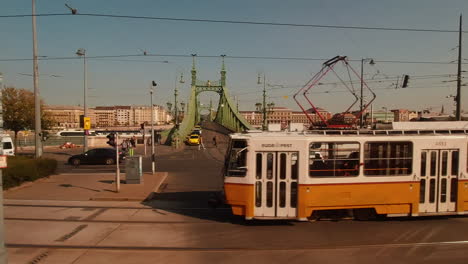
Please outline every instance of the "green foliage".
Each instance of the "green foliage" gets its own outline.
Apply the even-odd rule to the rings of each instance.
[[[8,87],[2,90],[2,96],[4,127],[6,129],[12,130],[16,133],[22,130],[34,129],[34,121],[35,117],[34,104],[34,95],[32,92],[25,89],[19,89],[12,87]],[[48,129],[52,124],[51,117],[45,111],[41,111],[42,114],[41,119],[42,129]],[[43,103],[41,100],[41,110],[43,107]]]
[[[8,168],[3,169],[3,189],[7,189],[12,187],[17,186],[24,182],[29,181],[33,181],[37,179],[42,178],[54,174],[57,168],[57,161],[53,159],[43,158],[38,159],[26,157],[18,156],[12,156],[8,158]]]

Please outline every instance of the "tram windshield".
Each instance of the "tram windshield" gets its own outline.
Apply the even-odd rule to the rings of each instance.
[[[246,175],[247,167],[246,168],[247,146],[247,142],[244,140],[233,140],[231,144],[231,149],[229,153],[229,157],[227,169],[227,176],[236,177],[242,177]]]

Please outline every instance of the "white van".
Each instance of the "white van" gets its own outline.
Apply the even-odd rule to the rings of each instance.
[[[14,150],[14,145],[12,139],[9,135],[5,134],[1,135],[0,135],[2,147],[3,147],[3,153],[2,155],[14,156],[15,155]]]

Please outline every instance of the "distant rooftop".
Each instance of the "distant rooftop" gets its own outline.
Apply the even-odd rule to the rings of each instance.
[[[82,106],[78,106],[62,105],[46,105],[45,108],[45,110],[83,110],[83,108]]]

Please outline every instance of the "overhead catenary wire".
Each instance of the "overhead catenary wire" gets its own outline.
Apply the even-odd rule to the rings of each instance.
[[[225,58],[232,59],[246,59],[269,60],[280,60],[303,61],[325,61],[329,59],[325,58],[318,58],[296,57],[262,56],[250,56],[226,55]],[[191,54],[123,54],[118,54],[116,55],[108,55],[88,56],[87,59],[100,59],[115,58],[138,57],[165,57],[192,58]],[[434,61],[414,61],[392,60],[377,60],[373,60],[377,63],[386,63],[409,64],[433,64],[450,65],[454,65],[454,62]],[[81,59],[78,57],[66,56],[62,57],[56,56],[43,56],[38,58],[38,60],[50,61],[53,60],[74,60]],[[27,61],[32,61],[32,58],[0,58],[0,62]],[[197,58],[214,58],[219,59],[221,55],[197,55]],[[361,59],[351,59],[347,61],[358,62]],[[461,63],[463,64],[468,64],[468,63]]]
[[[117,15],[113,14],[93,13],[78,13],[74,14],[68,13],[47,13],[43,14],[35,14],[34,16],[39,17],[77,16],[98,17],[121,19],[155,20],[168,21],[213,23],[236,24],[271,26],[293,27],[312,28],[342,29],[361,30],[393,31],[420,32],[449,33],[458,33],[458,30],[440,29],[418,28],[409,28],[387,27],[356,26],[331,25],[329,24],[313,24],[291,23],[286,23],[259,21],[235,20],[200,19],[194,18],[162,17],[154,16]],[[33,16],[32,14],[17,14],[13,15],[0,15],[0,18],[24,18]],[[468,31],[462,31],[465,33]]]

